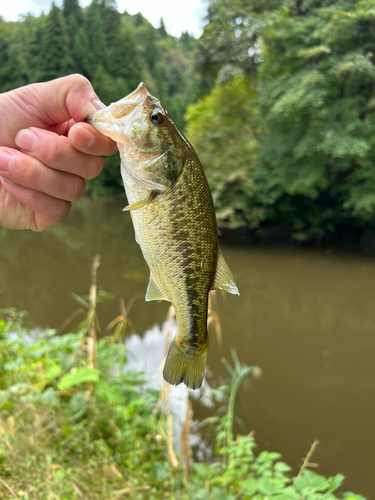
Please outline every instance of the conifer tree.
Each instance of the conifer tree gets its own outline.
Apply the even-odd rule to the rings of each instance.
[[[102,18],[103,30],[106,41],[107,47],[111,49],[116,46],[116,40],[118,36],[121,26],[121,14],[118,12],[116,2],[115,0],[101,0],[100,5],[102,14]]]
[[[0,18],[0,92],[4,92],[26,84],[28,80],[28,74],[26,65],[18,50],[12,35],[11,28],[7,23]]]
[[[105,70],[108,63],[108,57],[106,41],[104,31],[102,15],[102,7],[98,0],[93,0],[87,10],[86,17],[87,34],[90,52],[89,55],[89,66],[90,78],[93,78],[96,73],[99,66],[103,66]]]
[[[77,0],[64,0],[62,11],[64,16],[66,28],[69,40],[70,54],[74,63],[74,71],[82,74],[88,77],[89,71],[88,52],[89,54],[87,36],[84,27],[84,20],[82,10]]]
[[[69,45],[68,36],[66,30],[64,18],[60,10],[53,1],[49,15],[46,20],[45,29],[42,41],[41,52],[41,68],[38,77],[38,81],[44,81],[63,76],[68,74],[73,71],[73,62],[69,52]]]
[[[113,75],[123,78],[126,82],[128,89],[135,89],[142,79],[142,67],[138,51],[136,46],[136,42],[130,26],[123,25],[120,30],[115,41],[115,45],[113,49],[111,58],[112,72]]]
[[[169,36],[166,29],[164,21],[165,20],[161,17],[160,19],[160,23],[158,29],[158,31],[160,38],[166,38]]]

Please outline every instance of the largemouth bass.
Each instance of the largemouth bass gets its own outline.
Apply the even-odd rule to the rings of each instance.
[[[133,93],[88,117],[87,121],[102,133],[112,138],[117,143],[121,158],[121,172],[129,204],[124,210],[130,211],[134,227],[136,240],[150,269],[150,277],[145,301],[164,300],[171,302],[175,310],[177,322],[177,333],[170,346],[163,373],[165,380],[171,384],[177,385],[183,382],[190,388],[199,388],[203,381],[208,345],[207,319],[208,295],[211,289],[224,290],[233,294],[239,294],[231,273],[221,253],[218,240],[216,220],[212,198],[202,166],[193,148],[178,128],[162,103],[148,92],[145,84],[141,83]]]

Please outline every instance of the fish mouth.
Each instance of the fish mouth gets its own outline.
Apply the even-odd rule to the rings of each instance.
[[[123,142],[123,133],[124,135],[123,124],[119,121],[126,116],[130,115],[138,106],[144,102],[149,94],[146,85],[142,82],[138,85],[137,89],[127,96],[103,109],[97,111],[86,118],[86,121],[98,130],[105,135],[110,137],[117,142]]]

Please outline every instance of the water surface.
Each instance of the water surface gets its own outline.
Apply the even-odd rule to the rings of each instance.
[[[249,430],[255,430],[258,448],[281,452],[285,460],[297,470],[314,440],[318,439],[320,444],[313,458],[319,465],[317,471],[326,475],[340,472],[346,476],[345,488],[375,499],[375,257],[358,252],[320,251],[291,248],[269,248],[227,245],[222,243],[223,252],[241,292],[240,297],[226,295],[218,297],[218,307],[223,329],[223,343],[221,347],[212,335],[208,360],[208,383],[215,387],[226,379],[227,373],[220,360],[223,356],[231,360],[230,349],[235,347],[242,363],[261,366],[264,376],[241,389],[237,411]],[[169,305],[165,302],[146,303],[144,299],[149,272],[135,241],[129,214],[120,210],[127,203],[124,197],[121,201],[82,201],[65,222],[41,234],[0,229],[0,307],[13,306],[26,309],[39,326],[58,327],[78,307],[70,294],[86,295],[89,287],[91,262],[95,254],[101,254],[101,265],[98,271],[98,286],[129,302],[134,299],[130,317],[137,333],[141,334],[163,324]],[[99,314],[103,327],[119,314],[118,300],[113,300],[99,305]],[[194,419],[212,415],[212,410],[194,401]]]

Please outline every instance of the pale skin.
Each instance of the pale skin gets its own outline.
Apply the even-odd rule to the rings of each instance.
[[[70,213],[72,204],[85,193],[85,180],[92,179],[101,173],[104,161],[103,156],[112,155],[117,151],[116,144],[84,121],[87,116],[104,107],[96,95],[89,81],[81,75],[72,75],[49,82],[33,84],[0,94],[0,226],[12,229],[30,229],[34,231],[42,231],[60,222]]]

